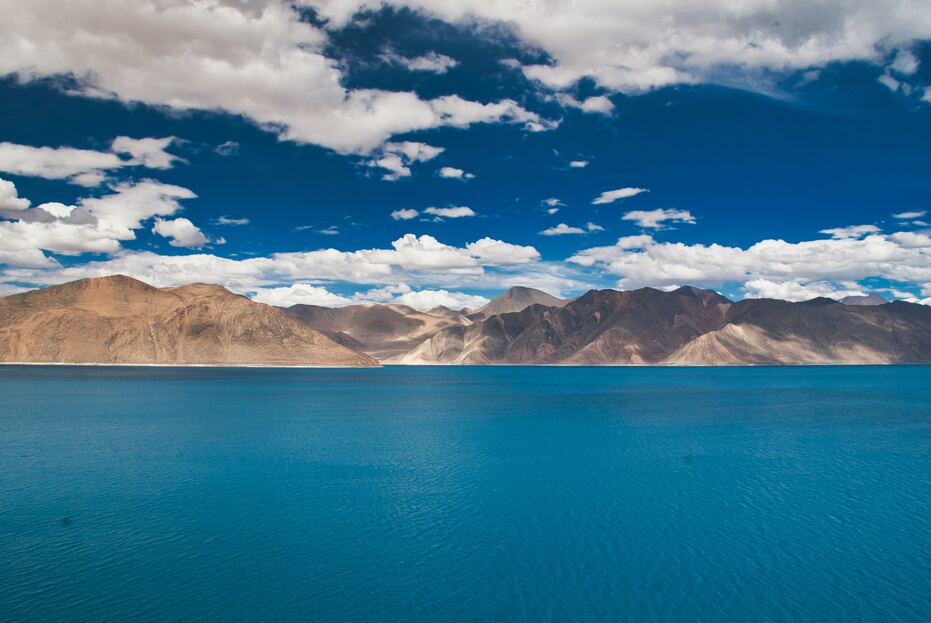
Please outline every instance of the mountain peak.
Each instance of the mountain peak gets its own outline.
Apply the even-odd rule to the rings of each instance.
[[[478,310],[474,316],[488,317],[504,313],[519,312],[534,304],[540,304],[552,307],[563,307],[568,301],[553,296],[541,290],[523,286],[514,286],[503,293]]]

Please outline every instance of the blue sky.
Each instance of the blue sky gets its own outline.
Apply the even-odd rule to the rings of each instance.
[[[53,1],[7,8],[0,39],[7,54],[0,71],[0,293],[119,271],[162,286],[209,280],[272,304],[392,301],[423,307],[477,305],[510,285],[532,285],[567,297],[594,287],[667,287],[688,284],[714,288],[732,297],[771,296],[796,300],[871,291],[919,302],[931,297],[931,139],[931,10],[918,1],[880,12],[869,4],[827,2],[811,15],[799,3],[708,3],[701,11],[675,1],[657,9],[624,2],[551,3],[546,10],[508,2],[419,3],[149,0],[116,2],[106,12],[89,0],[63,10]]]

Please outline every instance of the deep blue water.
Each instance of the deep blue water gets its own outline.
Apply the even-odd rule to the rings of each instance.
[[[931,621],[931,367],[843,367],[716,369],[596,368],[390,368],[375,370],[328,370],[0,367],[0,618],[4,621],[228,621],[232,620],[329,621]]]

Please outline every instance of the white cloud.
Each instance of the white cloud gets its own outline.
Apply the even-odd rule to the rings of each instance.
[[[410,92],[392,92],[376,89],[345,89],[340,61],[325,56],[328,34],[299,16],[297,9],[308,1],[270,0],[231,2],[224,0],[75,0],[65,3],[55,0],[0,0],[0,46],[5,51],[0,60],[0,75],[14,74],[21,82],[68,75],[70,93],[184,110],[220,110],[245,117],[285,139],[320,145],[342,153],[368,154],[396,134],[442,126],[466,127],[474,123],[517,123],[534,132],[554,126],[511,100],[490,103],[470,102],[452,94],[427,101]]]
[[[137,166],[153,169],[169,169],[180,159],[164,150],[173,142],[174,137],[137,139],[121,136],[113,140],[110,152],[106,152],[66,147],[37,147],[6,142],[0,143],[0,170],[12,174],[50,179],[66,179],[72,183],[88,187],[98,186],[106,180],[106,172],[124,167]],[[129,155],[127,159],[121,158],[118,154]]]
[[[887,73],[882,75],[877,79],[882,85],[886,87],[890,90],[894,92],[899,90],[900,86],[902,86],[902,82],[898,80],[889,74]]]
[[[625,187],[622,188],[603,192],[596,198],[592,201],[592,205],[599,205],[612,203],[618,200],[630,198],[645,192],[649,192],[648,189],[632,187]]]
[[[592,232],[596,232],[605,231],[605,228],[592,222],[587,222],[586,227],[587,231]]]
[[[589,160],[574,160],[569,162],[569,168],[586,168],[589,164]]]
[[[565,93],[558,93],[556,96],[557,101],[564,106],[578,108],[584,112],[593,113],[610,114],[614,109],[614,105],[609,98],[602,96],[595,96],[589,97],[584,100],[579,100]]]
[[[440,168],[437,173],[439,177],[453,179],[471,179],[476,178],[474,174],[466,172],[462,169],[446,166]]]
[[[926,215],[928,211],[921,210],[923,211],[910,211],[892,214],[893,218],[900,220],[909,220],[918,219]]]
[[[640,227],[654,229],[661,229],[666,227],[665,223],[677,223],[694,224],[696,221],[694,216],[688,210],[664,209],[649,210],[651,211],[638,210],[626,212],[622,217],[622,220],[633,221]]]
[[[542,203],[547,206],[553,207],[560,206],[565,206],[566,204],[559,199],[554,197],[546,198]]]
[[[804,301],[820,297],[839,299],[849,296],[860,296],[865,294],[865,290],[858,288],[845,288],[829,281],[802,282],[798,280],[791,280],[778,282],[760,278],[751,280],[744,284],[743,290],[748,298],[767,298],[791,301]]]
[[[399,209],[391,212],[391,218],[394,220],[410,220],[415,218],[420,214],[416,209]]]
[[[332,225],[316,231],[319,233],[325,235],[337,235],[341,232],[337,226]]]
[[[464,206],[452,206],[445,208],[429,207],[424,210],[424,213],[433,215],[439,218],[459,218],[476,216],[476,214],[471,208]]]
[[[880,229],[873,225],[857,225],[855,226],[849,226],[820,230],[819,233],[827,234],[836,239],[861,238],[867,235],[878,233]]]
[[[897,54],[889,68],[898,73],[905,75],[910,75],[915,73],[919,67],[919,60],[910,50],[900,50]]]
[[[931,38],[931,9],[924,0],[904,0],[892,3],[869,0],[827,0],[815,3],[792,0],[754,0],[736,3],[728,0],[648,2],[620,2],[616,0],[556,0],[549,2],[528,2],[493,0],[385,0],[385,4],[408,7],[451,22],[468,23],[486,20],[508,23],[522,39],[545,50],[553,64],[523,67],[526,75],[557,89],[567,89],[586,76],[605,88],[626,92],[637,92],[665,85],[708,81],[724,69],[749,83],[765,75],[822,66],[833,61],[862,60],[881,63],[890,49],[910,47],[911,41]],[[347,22],[358,9],[380,6],[373,0],[319,0],[314,3],[324,18],[331,18],[334,27]]]
[[[556,207],[547,209],[547,214],[552,215],[553,215],[559,212],[559,208],[554,208]]]
[[[547,236],[570,235],[578,235],[587,233],[585,229],[578,227],[568,225],[564,223],[559,223],[557,226],[551,227],[539,232],[542,235]]]
[[[186,188],[146,180],[135,184],[121,184],[112,187],[113,193],[97,197],[85,198],[70,206],[59,203],[46,203],[31,208],[4,212],[3,216],[16,220],[0,222],[0,253],[5,263],[17,265],[50,266],[56,263],[44,255],[43,250],[71,256],[85,253],[117,253],[121,248],[121,242],[135,239],[135,230],[141,228],[144,222],[156,217],[171,216],[182,210],[179,200],[197,197],[194,193]]]
[[[262,288],[255,291],[251,298],[257,302],[278,307],[288,307],[299,304],[329,307],[340,307],[353,304],[354,300],[329,292],[326,288],[307,284],[300,283],[284,287]]]
[[[392,302],[408,306],[422,311],[426,311],[439,306],[444,306],[454,310],[459,310],[465,308],[479,308],[490,302],[486,297],[451,291],[444,290],[427,290],[415,291],[400,295],[394,298]]]
[[[466,248],[470,254],[486,265],[503,266],[510,266],[524,264],[540,260],[540,253],[532,246],[516,245],[486,237],[471,243],[467,244]]]
[[[914,283],[931,295],[931,236],[914,232],[897,232],[889,235],[875,234],[860,238],[853,237],[823,239],[791,243],[780,240],[764,240],[746,248],[709,244],[659,243],[650,236],[621,238],[616,245],[586,249],[569,258],[569,262],[580,266],[600,268],[609,274],[618,276],[620,287],[630,288],[648,285],[688,284],[711,286],[729,284],[743,284],[760,279],[776,283],[797,282],[805,284],[826,281],[853,283],[872,277],[905,283]]]
[[[165,220],[158,218],[155,220],[152,232],[160,236],[171,239],[169,243],[173,247],[194,248],[198,248],[207,244],[210,240],[187,218],[180,217],[170,220]]]
[[[251,221],[247,218],[237,218],[224,215],[218,218],[214,221],[216,225],[227,226],[241,226],[248,225]]]
[[[387,62],[405,67],[410,71],[428,72],[442,75],[458,65],[458,61],[448,56],[434,52],[429,52],[427,54],[415,57],[404,57],[394,53],[386,53],[380,57]]]
[[[14,183],[10,181],[0,178],[0,216],[5,212],[20,212],[28,209],[30,205],[30,200],[18,196],[18,192]]]
[[[424,143],[407,141],[402,142],[387,143],[381,147],[375,158],[369,160],[365,163],[370,167],[385,169],[387,171],[381,178],[386,181],[395,181],[403,177],[408,177],[412,174],[410,164],[431,160],[443,152],[444,148],[432,146]]]

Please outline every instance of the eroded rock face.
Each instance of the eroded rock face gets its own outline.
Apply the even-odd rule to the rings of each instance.
[[[325,335],[291,318],[276,308],[254,302],[218,286],[201,284],[160,289],[122,275],[81,280],[0,299],[0,362],[171,364],[378,366],[374,359],[337,343]]]

